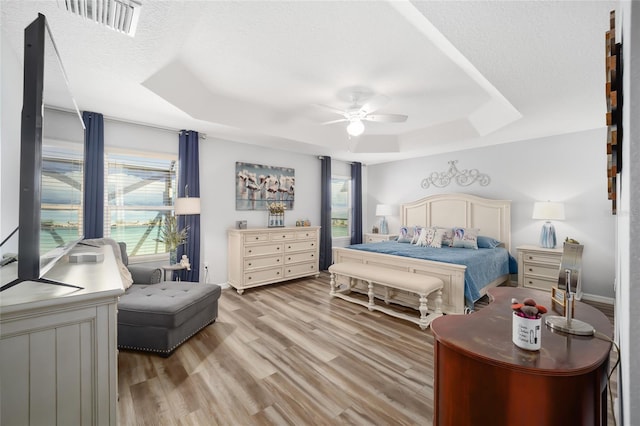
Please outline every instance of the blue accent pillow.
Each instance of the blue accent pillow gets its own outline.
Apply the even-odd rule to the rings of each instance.
[[[495,248],[503,244],[499,241],[491,237],[485,236],[480,236],[480,234],[477,238],[477,244],[478,248]]]

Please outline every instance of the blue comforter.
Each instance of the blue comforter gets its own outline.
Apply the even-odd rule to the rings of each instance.
[[[517,273],[517,262],[506,249],[501,247],[491,248],[470,249],[445,247],[441,248],[421,247],[406,243],[400,243],[393,241],[351,245],[347,247],[352,249],[414,258],[463,265],[467,267],[465,274],[465,298],[469,307],[481,297],[480,290],[493,281],[503,275]]]

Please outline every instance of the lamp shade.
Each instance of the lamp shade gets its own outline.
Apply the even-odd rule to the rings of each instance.
[[[564,203],[546,201],[548,202],[535,202],[533,212],[532,219],[550,220],[564,220],[565,218]]]
[[[376,207],[376,211],[375,215],[378,216],[388,216],[392,215],[392,209],[390,205],[382,204],[378,204]]]
[[[175,200],[174,208],[176,215],[189,215],[200,214],[200,197],[180,197]]]

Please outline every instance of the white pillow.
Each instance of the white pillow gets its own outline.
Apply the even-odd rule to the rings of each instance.
[[[465,248],[478,249],[477,240],[479,229],[477,228],[460,228],[456,227],[454,230],[454,237],[452,247]]]
[[[444,232],[440,229],[436,227],[429,228],[422,228],[420,233],[420,237],[416,245],[425,247],[440,248],[442,243],[442,239]]]

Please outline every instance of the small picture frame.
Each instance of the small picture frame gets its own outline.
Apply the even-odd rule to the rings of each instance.
[[[245,220],[238,220],[240,221],[236,221],[236,228],[239,229],[246,229],[247,227],[247,221]]]
[[[566,291],[555,286],[551,288],[552,302],[552,309],[557,312],[562,314],[564,317],[566,314]],[[575,311],[575,298],[572,298],[572,318]]]

